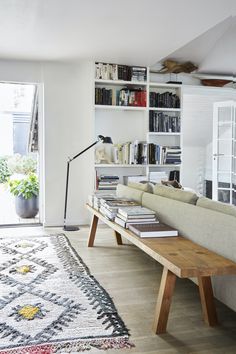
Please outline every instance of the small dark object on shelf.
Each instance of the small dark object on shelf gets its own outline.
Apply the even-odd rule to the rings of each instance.
[[[165,83],[170,84],[176,84],[181,85],[182,83],[182,81],[174,81],[172,80]]]

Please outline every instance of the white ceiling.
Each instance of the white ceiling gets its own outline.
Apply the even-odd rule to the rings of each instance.
[[[138,0],[10,0],[0,0],[0,58],[36,60],[70,60],[89,59],[143,65],[152,65],[208,30],[231,15],[236,14],[236,0],[148,0],[144,1]]]

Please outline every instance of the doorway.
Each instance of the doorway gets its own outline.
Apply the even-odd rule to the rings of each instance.
[[[38,107],[38,87],[36,84],[10,83],[0,83],[0,226],[14,226],[37,225],[40,223],[39,202],[39,176],[40,172],[39,165],[39,146],[38,142],[39,130]]]

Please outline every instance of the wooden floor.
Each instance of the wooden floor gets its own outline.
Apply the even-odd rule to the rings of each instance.
[[[178,279],[176,286],[168,324],[168,333],[160,336],[154,335],[151,331],[155,306],[162,268],[148,256],[132,245],[117,246],[111,229],[99,225],[94,248],[87,248],[87,239],[89,228],[83,227],[79,232],[66,232],[72,244],[89,268],[91,272],[112,297],[120,315],[130,330],[131,336],[131,341],[135,344],[135,348],[128,350],[110,350],[106,351],[92,350],[87,354],[104,353],[117,353],[167,354],[236,354],[236,313],[220,303],[216,303],[220,326],[213,328],[207,327],[202,320],[202,314],[197,285],[188,280]],[[0,235],[33,234],[39,234],[43,232],[38,228],[22,228],[20,229],[0,229]],[[62,229],[47,229],[48,233],[62,232]]]

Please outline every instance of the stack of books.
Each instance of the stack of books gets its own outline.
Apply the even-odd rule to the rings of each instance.
[[[145,82],[147,77],[147,69],[145,67],[141,67],[135,66],[137,67],[131,67],[131,81],[138,81]]]
[[[163,163],[170,164],[180,164],[181,162],[181,150],[179,146],[174,146],[170,147],[166,147],[165,156],[165,162]]]
[[[151,142],[148,146],[149,164],[180,164],[181,162],[181,151],[180,146],[164,146],[152,143]]]
[[[149,94],[150,100],[150,107],[165,108],[180,108],[180,99],[177,94],[170,92],[158,93],[154,92],[150,92],[150,96]]]
[[[109,89],[99,87],[95,87],[95,104],[100,105],[126,106],[146,107],[146,91],[141,89],[132,89],[124,88],[120,90],[114,89],[115,88]]]
[[[168,132],[179,133],[180,131],[180,116],[178,115],[173,115],[169,113],[158,112],[154,111],[150,111],[149,114],[149,131],[152,132]]]
[[[146,81],[147,75],[147,71],[146,67],[131,66],[105,63],[104,63],[99,62],[95,63],[95,79],[110,80],[114,80],[135,81]]]
[[[100,207],[100,203],[101,199],[109,200],[113,200],[116,199],[116,196],[113,194],[104,193],[96,192],[92,195],[89,195],[88,198],[88,204],[94,208],[95,209],[99,211]]]
[[[137,202],[124,198],[119,198],[117,197],[111,200],[101,198],[100,201],[100,212],[106,217],[111,220],[114,220],[117,215],[119,207],[126,207],[137,206],[138,204]]]
[[[133,224],[142,223],[140,224],[158,222],[156,218],[156,214],[153,210],[140,206],[133,206],[131,207],[122,207],[118,209],[118,212],[115,218],[115,222],[121,226],[125,228],[128,228],[129,224]]]
[[[175,229],[167,225],[160,223],[148,223],[146,224],[129,224],[128,227],[133,233],[140,237],[169,237],[178,236],[178,231]]]
[[[97,179],[97,190],[101,191],[116,190],[117,186],[119,182],[119,176],[115,175],[100,175]]]

